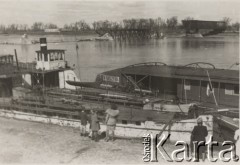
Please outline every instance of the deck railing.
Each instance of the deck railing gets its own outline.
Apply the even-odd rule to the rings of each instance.
[[[36,63],[30,63],[18,62],[18,65],[19,69],[34,70],[36,70]],[[17,63],[15,62],[13,62],[13,66],[17,67]]]

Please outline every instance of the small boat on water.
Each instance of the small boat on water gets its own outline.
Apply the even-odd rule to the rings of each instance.
[[[25,39],[29,38],[28,37],[28,35],[26,33],[21,36],[21,37]]]
[[[113,41],[113,37],[108,33],[105,33],[103,36],[97,37],[94,39],[97,41]]]

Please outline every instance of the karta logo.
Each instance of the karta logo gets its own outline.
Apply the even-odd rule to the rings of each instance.
[[[165,150],[164,146],[170,137],[170,134],[162,134],[162,136],[156,135],[155,137],[151,134],[147,134],[147,135],[143,137],[144,152],[143,153],[143,161],[146,162],[158,162],[158,157],[159,155],[165,160],[169,162],[182,162],[183,160],[187,161],[198,162],[199,160],[199,148],[204,145],[207,149],[207,159],[211,162],[215,162],[219,160],[223,161],[224,162],[228,162],[232,160],[236,162],[239,160],[239,156],[236,155],[236,148],[235,144],[231,141],[225,141],[220,145],[224,146],[229,146],[227,149],[227,147],[223,150],[219,150],[218,157],[214,157],[213,154],[213,146],[219,146],[219,144],[217,141],[213,141],[213,137],[211,135],[208,142],[200,141],[193,141],[193,156],[189,156],[191,155],[190,153],[189,144],[183,141],[177,141],[174,146],[182,146],[182,148],[174,150],[173,152],[169,153]],[[180,153],[184,153],[182,157],[178,156]],[[227,157],[227,153],[229,153],[228,155]],[[169,145],[171,145],[170,142]]]

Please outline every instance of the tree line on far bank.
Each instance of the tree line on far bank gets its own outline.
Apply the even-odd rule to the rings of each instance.
[[[151,18],[147,19],[143,18],[135,19],[137,18],[125,19],[119,22],[117,22],[106,20],[95,21],[91,24],[87,24],[85,20],[81,20],[73,23],[67,24],[66,24],[62,27],[57,26],[56,24],[52,23],[35,22],[30,26],[26,24],[15,24],[5,25],[1,24],[0,27],[0,32],[4,33],[5,32],[9,33],[14,32],[27,32],[29,31],[34,32],[43,31],[47,29],[58,29],[61,31],[75,32],[96,31],[100,30],[119,29],[148,29],[154,31],[161,30],[159,31],[166,32],[170,31],[173,32],[177,32],[183,30],[183,26],[182,22],[179,22],[177,16],[166,19],[166,20],[159,17],[155,19]],[[225,22],[226,30],[233,31],[238,31],[239,29],[239,22],[231,23],[231,19],[227,17],[224,17],[221,21]],[[183,20],[194,20],[193,18],[189,17],[188,17]]]

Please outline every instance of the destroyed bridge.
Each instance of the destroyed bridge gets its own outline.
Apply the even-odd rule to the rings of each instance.
[[[226,23],[223,21],[213,21],[195,20],[182,20],[183,27],[185,30],[186,34],[196,33],[200,33],[204,36],[213,35],[220,33],[221,33],[226,30]],[[109,33],[113,38],[119,38],[123,39],[136,38],[151,38],[154,33],[156,34],[155,38],[160,38],[160,29],[156,31],[154,31],[150,28],[136,29],[114,29],[108,28],[110,29],[99,29],[95,32],[101,36],[105,34],[105,33]]]

